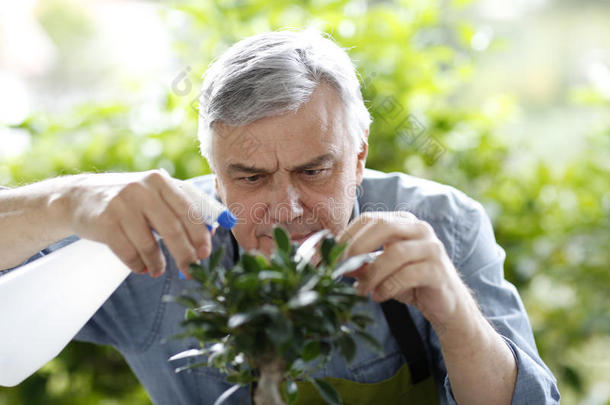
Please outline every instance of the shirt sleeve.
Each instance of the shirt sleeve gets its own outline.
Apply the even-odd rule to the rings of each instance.
[[[503,265],[506,255],[504,250],[496,243],[491,223],[482,206],[476,202],[456,227],[456,241],[457,257],[459,261],[456,265],[468,287],[472,290],[475,298],[484,315],[504,340],[513,353],[517,366],[517,378],[512,400],[512,404],[559,404],[560,396],[554,376],[539,356],[526,311],[516,288],[504,279]],[[444,384],[446,403],[456,404],[447,375]]]
[[[48,246],[48,247],[38,252],[17,266],[12,268],[0,270],[0,277],[12,271],[17,270],[21,267],[42,257],[54,251],[70,244],[74,242],[79,239],[77,235],[72,235],[65,238]]]
[[[0,270],[0,277],[7,274],[12,271],[22,266],[39,258],[43,256],[44,254],[43,252],[39,252],[27,259],[19,265],[12,268]],[[0,191],[7,190],[9,190],[9,188],[4,186],[0,186]]]

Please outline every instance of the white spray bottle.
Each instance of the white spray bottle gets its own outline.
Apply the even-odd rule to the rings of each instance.
[[[130,269],[104,244],[85,239],[81,239],[0,277],[0,386],[15,386],[59,354],[62,350],[118,287],[130,273]],[[230,230],[237,220],[226,207],[214,199],[202,193],[189,183],[176,181],[197,206],[197,215],[202,215],[198,220],[205,222],[209,229],[217,224]]]

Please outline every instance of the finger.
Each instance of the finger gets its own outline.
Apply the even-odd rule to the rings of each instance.
[[[198,257],[203,259],[209,256],[212,249],[210,232],[203,221],[196,204],[181,190],[176,186],[170,178],[168,182],[159,188],[162,197],[173,212],[177,218],[179,218],[187,234],[192,246],[196,249]]]
[[[366,212],[354,219],[348,226],[345,230],[338,235],[338,239],[340,243],[352,241],[358,233],[363,229],[373,223],[384,220],[384,218],[389,219],[390,212]]]
[[[400,211],[398,212],[365,212],[350,223],[346,229],[339,234],[338,239],[340,243],[348,242],[348,243],[352,242],[356,239],[358,234],[362,234],[362,230],[368,227],[372,224],[379,223],[389,223],[393,222],[392,216],[397,215],[401,217],[406,217],[410,216],[415,218],[411,213],[404,211]],[[348,258],[348,251],[346,250],[343,255]]]
[[[137,212],[124,217],[121,222],[121,227],[131,244],[135,247],[141,259],[153,277],[159,277],[165,270],[166,264],[165,259],[158,244],[153,235],[149,225],[141,213]]]
[[[385,246],[391,243],[402,240],[411,240],[424,239],[430,236],[433,232],[432,227],[426,222],[418,220],[414,220],[411,222],[380,222],[372,223],[358,232],[347,249],[347,257],[352,256],[377,250],[381,246]]]
[[[355,255],[353,245],[358,243],[358,241],[364,238],[365,239],[367,235],[373,224],[371,223],[363,223],[359,226],[355,226],[350,232],[349,230],[350,236],[346,241],[348,244],[347,248],[344,250],[343,254],[342,259]],[[381,247],[379,244],[377,248]],[[372,251],[376,249],[372,249]]]
[[[146,204],[142,204],[145,208],[145,216],[149,224],[159,233],[175,260],[179,268],[185,274],[190,264],[197,261],[197,254],[195,248],[193,247],[181,222],[158,193],[154,193],[157,198],[153,198]]]
[[[412,221],[417,219],[413,214],[407,211],[377,211],[373,212],[366,212],[354,219],[344,231],[339,234],[338,238],[339,242],[346,242],[352,240],[355,235],[363,228],[372,223],[387,223],[396,222],[396,220],[407,220]]]
[[[404,266],[384,279],[373,292],[371,298],[379,302],[402,296],[408,295],[408,292],[423,285],[428,272],[427,267],[428,265],[424,262],[418,262]]]
[[[382,254],[362,272],[357,276],[358,284],[358,289],[365,294],[373,290],[385,279],[399,269],[410,263],[419,262],[429,257],[431,252],[427,241],[415,240],[405,240],[387,245]]]
[[[117,226],[115,230],[113,230],[110,241],[111,241],[108,245],[118,258],[135,273],[140,274],[146,274],[147,269],[138,252],[124,233],[120,226]]]
[[[361,229],[365,227],[369,223],[365,221],[367,220],[361,219],[365,215],[361,215],[352,222],[342,231],[341,231],[337,237],[338,243],[343,243],[350,242]]]

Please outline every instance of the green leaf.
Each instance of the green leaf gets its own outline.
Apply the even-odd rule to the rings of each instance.
[[[224,326],[225,322],[224,317],[217,317],[212,319],[200,318],[185,320],[181,322],[181,325],[187,327],[187,331],[190,335],[198,338],[201,337],[201,340],[209,340],[223,337],[229,333]]]
[[[296,359],[292,365],[290,371],[291,376],[294,376],[298,374],[304,373],[310,370],[310,366],[306,362],[301,359]]]
[[[298,387],[296,383],[294,381],[290,380],[286,380],[284,383],[284,391],[285,389],[288,404],[291,405],[295,403],[298,396]]]
[[[250,291],[254,291],[258,289],[259,285],[258,275],[255,273],[251,273],[247,274],[243,274],[238,277],[234,284],[236,288],[245,290]]]
[[[314,386],[326,402],[331,405],[341,405],[342,403],[341,399],[334,387],[325,381],[321,379],[308,379]]]
[[[331,262],[331,252],[335,245],[335,239],[332,237],[327,237],[322,241],[321,248],[321,255],[323,260],[325,264],[329,265]]]
[[[280,345],[290,340],[292,336],[292,327],[290,319],[283,316],[275,316],[271,318],[271,323],[267,326],[265,330],[267,335],[271,341],[278,345]]]
[[[316,251],[315,247],[324,236],[330,233],[329,229],[323,229],[308,237],[306,241],[301,244],[295,253],[294,259],[298,262],[297,271],[301,271],[310,264],[309,262],[314,255]]]
[[[358,269],[365,264],[373,262],[379,254],[378,252],[372,252],[350,257],[342,262],[332,273],[332,278],[336,279],[344,274]]]
[[[290,254],[291,249],[291,245],[290,238],[286,231],[282,228],[278,226],[274,226],[273,233],[275,243],[278,249],[288,255]]]
[[[221,363],[225,363],[225,356],[229,353],[229,349],[226,344],[220,343],[215,343],[209,350],[211,353],[208,358],[208,363],[211,364],[217,365]]]
[[[252,310],[235,314],[228,320],[228,326],[233,329],[242,326],[259,318],[265,316],[271,319],[278,316],[280,314],[280,310],[275,306],[267,304],[259,308],[256,308]]]
[[[224,402],[240,388],[240,385],[234,385],[225,391],[218,397],[214,403],[214,405],[220,405]]]
[[[190,308],[196,307],[198,306],[197,301],[193,298],[189,296],[183,295],[178,296],[164,295],[163,297],[163,301],[166,302],[174,302],[179,304],[185,307]]]
[[[300,287],[299,291],[301,292],[310,290],[314,288],[320,280],[321,276],[317,274],[314,274]]]
[[[202,356],[207,354],[208,350],[206,349],[189,349],[171,356],[168,360],[169,361],[173,361],[182,359],[186,358]]]
[[[174,370],[175,373],[179,373],[186,370],[195,368],[204,367],[208,367],[209,365],[207,361],[206,359],[206,361],[190,364],[185,366],[179,367],[175,369]]]
[[[255,379],[253,375],[251,374],[250,369],[243,371],[239,373],[229,375],[226,379],[229,382],[235,384],[242,384],[240,385],[248,384],[252,383]]]
[[[313,316],[310,311],[306,310],[304,311],[299,311],[298,313],[294,313],[293,316],[295,324],[300,325],[301,330],[311,333],[323,334],[327,333],[327,331],[324,318],[322,321],[319,317]]]
[[[180,323],[184,326],[201,327],[214,327],[216,328],[222,324],[226,318],[225,316],[215,313],[200,313],[199,315],[194,317],[192,316],[187,317]]]
[[[354,359],[356,352],[356,345],[353,339],[350,335],[344,334],[336,340],[341,354],[349,363]]]
[[[265,270],[258,273],[258,279],[261,281],[269,280],[278,281],[284,281],[286,278],[285,274],[277,271]]]
[[[365,328],[367,324],[371,324],[375,321],[369,316],[364,314],[359,313],[357,314],[352,315],[351,320],[354,324],[363,329]]]
[[[303,360],[307,362],[312,360],[316,358],[321,355],[321,350],[319,341],[310,341],[305,344],[305,345],[303,349],[302,354],[301,356]]]
[[[261,255],[257,255],[256,254],[255,259],[258,263],[259,268],[262,269],[266,269],[270,267],[270,266],[269,262],[265,256]]]
[[[237,350],[242,351],[246,353],[252,353],[255,347],[256,347],[256,343],[255,336],[249,333],[244,333],[240,334],[235,334],[235,346]]]
[[[211,300],[199,301],[199,307],[195,308],[194,307],[194,311],[205,314],[207,313],[214,314],[226,315],[226,311],[224,307],[218,303]]]
[[[347,243],[339,243],[341,244],[336,244],[332,249],[329,256],[329,265],[331,266],[335,266],[336,262],[341,256],[348,246]]]
[[[216,269],[219,265],[224,254],[224,246],[221,246],[211,254],[209,258],[209,271],[212,272],[216,270]]]
[[[334,308],[326,308],[328,307],[322,309],[322,317],[325,328],[329,331],[330,334],[335,334],[340,328],[341,322]]]
[[[190,264],[189,269],[188,267],[188,272],[191,276],[194,279],[202,284],[207,282],[208,278],[209,278],[206,270],[201,266],[197,264]]]
[[[288,302],[288,307],[292,309],[296,309],[304,307],[311,305],[317,301],[319,297],[319,293],[315,291],[301,291],[294,297]]]
[[[240,259],[242,266],[246,272],[252,273],[253,272],[257,272],[261,270],[259,263],[255,258],[255,257],[247,253],[243,253]]]
[[[329,356],[332,352],[332,346],[329,342],[325,341],[319,341],[320,353],[325,356]]]
[[[342,294],[328,294],[323,298],[337,308],[344,311],[349,309],[354,301],[350,296]]]
[[[194,310],[190,308],[187,308],[185,312],[185,319],[188,320],[198,319],[199,317],[198,313]]]
[[[228,328],[234,329],[239,327],[249,322],[254,319],[258,316],[260,316],[260,312],[256,310],[244,313],[238,313],[230,317],[228,323]]]
[[[278,306],[270,304],[264,304],[259,310],[261,313],[271,318],[282,315],[281,314],[281,312]]]

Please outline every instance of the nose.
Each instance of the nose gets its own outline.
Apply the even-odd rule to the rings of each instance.
[[[298,218],[303,215],[303,208],[299,191],[289,180],[280,180],[274,186],[270,197],[269,206],[269,213],[273,222],[279,224],[285,224],[293,222]]]

